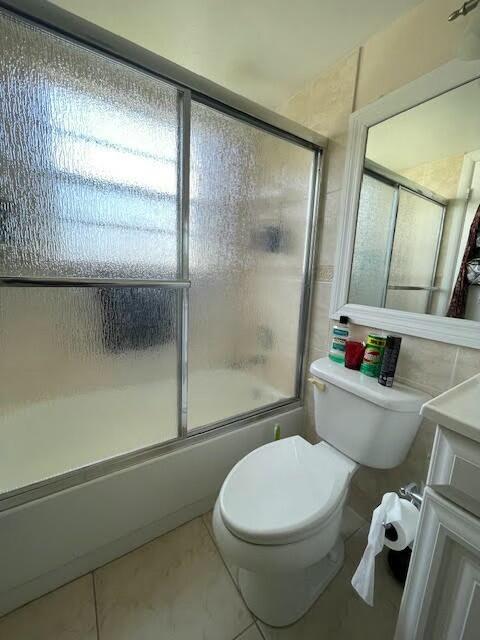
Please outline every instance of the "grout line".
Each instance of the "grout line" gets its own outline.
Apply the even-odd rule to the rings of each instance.
[[[350,509],[351,512],[358,518],[362,520],[362,523],[348,535],[342,537],[345,543],[366,525],[370,525],[370,522],[367,520],[352,507],[345,503],[343,515],[345,515],[346,509]]]
[[[357,48],[357,55],[355,72],[354,85],[352,96],[351,109],[351,113],[354,113],[358,108],[357,104],[359,81],[360,77],[361,65],[363,61],[364,49],[363,45]]]
[[[255,622],[254,622],[240,632],[239,634],[235,636],[232,640],[239,640],[244,633],[245,633],[253,627],[256,627]]]
[[[260,635],[263,640],[267,640],[267,636],[264,634],[262,629],[258,623],[258,620],[255,620],[255,625]]]
[[[237,640],[247,631],[252,627],[254,623],[244,629],[238,634],[231,639],[233,640]]]
[[[234,577],[223,557],[222,553],[221,553],[215,538],[211,533],[209,528],[206,524],[204,520],[204,516],[212,512],[208,512],[200,516],[202,523],[206,530],[215,547],[215,549],[221,560],[223,564],[237,591],[241,595],[238,586]],[[243,602],[243,596],[242,599]]]
[[[98,613],[98,607],[96,589],[95,577],[95,573],[93,570],[91,573],[92,578],[92,582],[94,601],[95,614],[96,626],[96,630],[97,640],[100,640],[99,618]]]
[[[212,513],[211,511],[200,516],[202,523],[214,545],[215,549],[223,564],[226,570],[226,571],[243,603],[252,619],[252,624],[249,624],[246,628],[241,631],[240,635],[246,631],[251,625],[256,623],[255,617],[248,607],[242,595],[239,587],[221,553],[216,541],[209,528],[206,524],[204,520],[205,516]]]
[[[367,521],[363,521],[365,522],[357,528],[346,536],[342,536],[343,540],[345,543],[357,533],[366,525],[370,525],[369,524]],[[364,518],[361,519],[365,520]]]
[[[404,376],[396,376],[395,380],[401,384],[423,392],[434,397],[438,395],[444,391],[444,389],[437,387],[431,386],[427,384],[422,383]]]
[[[460,352],[460,347],[457,347],[454,360],[453,365],[451,369],[449,383],[449,389],[453,387],[454,386],[454,382],[457,370],[457,366]]]
[[[76,581],[81,579],[89,575],[92,571],[85,571],[84,573],[72,578],[67,581],[49,589],[13,608],[0,614],[0,620],[15,612],[16,612],[45,597],[71,584]],[[37,580],[38,576],[18,586],[23,587]],[[48,571],[45,575],[44,573],[41,577],[49,575],[52,571]],[[61,568],[66,565],[61,565],[60,568]]]

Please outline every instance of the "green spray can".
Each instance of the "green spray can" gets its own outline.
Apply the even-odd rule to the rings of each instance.
[[[386,338],[375,334],[369,334],[367,338],[363,361],[360,367],[360,372],[371,377],[378,378],[380,371],[384,351],[386,342]]]

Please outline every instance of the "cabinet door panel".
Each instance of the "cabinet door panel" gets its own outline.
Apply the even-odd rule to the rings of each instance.
[[[468,438],[438,426],[436,434],[432,459],[427,480],[427,484],[438,492],[480,518],[480,445],[473,442]]]
[[[472,640],[477,637],[480,620],[480,521],[476,518],[446,500],[427,487],[424,498],[418,532],[397,625],[395,640]]]

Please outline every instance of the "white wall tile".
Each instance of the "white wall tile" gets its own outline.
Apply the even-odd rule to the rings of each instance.
[[[310,347],[320,351],[324,351],[328,350],[330,337],[329,324],[329,310],[331,291],[331,283],[315,282],[314,284],[312,306],[310,332]]]
[[[464,348],[460,347],[457,354],[453,376],[453,384],[455,385],[460,383],[476,374],[480,373],[480,350]]]
[[[320,215],[318,231],[317,254],[317,258],[316,262],[318,271],[318,265],[335,265],[336,243],[340,210],[341,190],[336,191],[332,191],[326,194]]]

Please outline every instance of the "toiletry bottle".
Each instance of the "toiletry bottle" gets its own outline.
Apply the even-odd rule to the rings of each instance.
[[[374,334],[369,334],[367,338],[363,361],[360,367],[360,372],[371,377],[378,378],[380,371],[386,339],[385,337]]]
[[[401,337],[393,336],[388,335],[386,339],[385,348],[382,363],[378,380],[379,384],[388,387],[392,387],[401,344]]]
[[[332,332],[332,341],[329,353],[329,357],[332,361],[343,364],[345,359],[345,344],[350,334],[350,330],[348,324],[348,316],[340,316],[339,324],[334,326]]]

